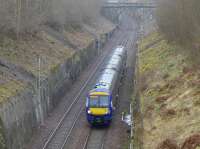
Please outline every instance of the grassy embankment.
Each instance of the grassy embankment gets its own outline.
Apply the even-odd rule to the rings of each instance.
[[[143,119],[143,125],[140,125],[141,121],[136,122],[136,133],[139,137],[135,141],[141,140],[143,147],[145,149],[185,149],[197,149],[198,144],[200,144],[200,71],[199,66],[195,64],[192,58],[183,52],[182,48],[175,44],[169,44],[158,32],[154,32],[143,39],[139,45],[139,58],[140,88],[141,115]]]
[[[78,32],[72,29],[65,32],[66,38],[71,38],[77,40],[68,40],[78,49],[73,49],[64,45],[64,44],[59,41],[45,32],[42,32],[37,35],[37,37],[30,38],[23,40],[17,41],[7,37],[5,37],[1,40],[0,47],[0,59],[12,65],[12,64],[23,69],[32,75],[37,77],[39,69],[39,65],[38,60],[39,56],[41,59],[41,76],[48,76],[48,74],[60,64],[61,64],[75,53],[79,49],[87,47],[93,40],[93,37],[88,33],[84,31],[80,30]],[[1,82],[0,83],[0,103],[4,102],[7,99],[12,96],[15,96],[18,92],[26,87],[26,79],[18,79],[12,69],[7,68],[7,66],[0,65],[0,78]]]

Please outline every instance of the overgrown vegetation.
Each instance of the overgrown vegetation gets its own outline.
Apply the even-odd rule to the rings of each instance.
[[[13,34],[18,36],[22,33],[33,33],[39,29],[42,25],[47,24],[55,28],[60,28],[65,25],[74,23],[76,24],[86,20],[94,19],[98,15],[101,4],[101,0],[45,0],[0,0],[0,31],[9,34],[7,33]]]
[[[180,52],[180,50],[184,48],[174,43],[170,43],[159,33],[153,33],[140,42],[139,60],[140,78],[141,106],[141,115],[143,119],[143,135],[138,139],[143,141],[143,149],[195,149],[200,146],[200,120],[198,115],[200,115],[200,75],[199,66],[194,63],[190,56],[186,53]],[[156,42],[155,41],[162,38],[163,39]]]

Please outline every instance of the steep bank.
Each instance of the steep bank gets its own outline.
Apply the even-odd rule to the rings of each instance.
[[[0,48],[0,79],[0,116],[2,123],[0,123],[1,132],[0,139],[1,143],[0,148],[18,149],[23,148],[24,143],[28,142],[33,132],[33,128],[41,124],[50,111],[55,107],[61,97],[79,75],[84,68],[101,52],[100,48],[107,40],[111,35],[115,27],[108,21],[101,17],[101,21],[95,22],[97,24],[86,24],[82,26],[72,26],[60,32],[55,31],[50,28],[44,27],[44,30],[31,37],[26,37],[18,41],[12,39],[7,37],[2,37]]]
[[[141,112],[137,118],[142,120],[136,124],[137,134],[141,134],[137,139],[140,144],[138,148],[151,149],[159,148],[160,149],[164,148],[169,149],[179,149],[177,148],[186,149],[194,149],[198,148],[200,144],[199,139],[200,141],[200,120],[198,115],[200,115],[200,103],[199,105],[200,97],[200,74],[199,67],[191,57],[186,54],[183,49],[176,44],[169,44],[159,32],[155,32],[150,34],[140,41],[139,48],[139,84]]]

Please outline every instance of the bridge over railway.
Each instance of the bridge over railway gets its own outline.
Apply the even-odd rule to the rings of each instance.
[[[154,3],[139,2],[105,2],[103,6],[103,8],[155,8],[158,6]]]
[[[105,0],[102,8],[102,12],[104,15],[105,16],[114,22],[117,23],[121,22],[121,21],[123,18],[125,11],[127,14],[128,12],[130,16],[134,16],[137,18],[141,18],[142,14],[145,14],[146,17],[151,18],[154,12],[156,7],[157,7],[157,3],[152,0],[151,0],[148,2],[141,1],[139,2],[133,1],[135,2],[131,2],[127,0]]]

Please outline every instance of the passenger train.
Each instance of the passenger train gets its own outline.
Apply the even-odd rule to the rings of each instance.
[[[90,90],[87,96],[86,103],[86,113],[88,122],[92,125],[109,125],[112,119],[113,112],[114,108],[113,103],[117,102],[116,101],[116,97],[118,93],[118,90],[121,79],[123,75],[124,70],[126,63],[127,56],[127,52],[123,46],[117,46],[111,53],[109,57],[108,61],[101,69],[99,73],[99,78],[98,78],[94,88]]]

